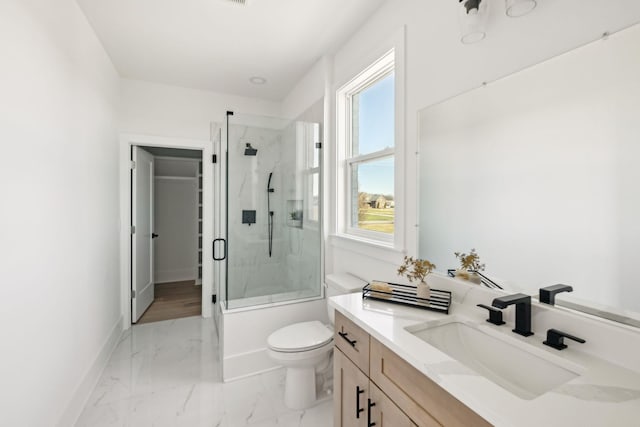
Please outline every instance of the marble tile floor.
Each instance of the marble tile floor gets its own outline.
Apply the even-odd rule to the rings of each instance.
[[[332,423],[332,401],[328,399],[305,411],[289,410],[283,404],[284,369],[277,370],[228,383],[221,382],[216,332],[213,320],[192,317],[133,326],[124,333],[75,426],[82,427],[123,426],[168,426],[265,427],[269,426],[302,427],[330,427]]]

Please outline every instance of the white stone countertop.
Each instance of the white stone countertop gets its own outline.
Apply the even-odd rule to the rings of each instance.
[[[526,338],[511,332],[513,325],[510,317],[506,317],[507,325],[497,326],[485,322],[488,313],[472,304],[462,304],[455,294],[449,315],[375,300],[363,300],[361,293],[329,297],[329,304],[370,334],[448,392],[495,426],[514,427],[567,426],[604,426],[609,427],[640,426],[640,372],[607,361],[581,349],[580,344],[567,340],[568,348],[560,352],[541,343],[547,338],[537,330],[534,336]],[[472,322],[478,327],[493,334],[506,334],[508,340],[520,347],[565,367],[569,366],[581,375],[533,399],[523,399],[472,371],[456,360],[404,329],[414,327],[428,321],[453,317],[457,320]],[[625,351],[625,345],[621,342],[621,351]],[[593,337],[581,336],[588,340]]]

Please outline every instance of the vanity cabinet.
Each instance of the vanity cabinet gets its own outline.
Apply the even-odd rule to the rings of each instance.
[[[334,379],[334,427],[437,427],[441,426],[452,427],[483,427],[491,425],[404,360],[336,310],[335,319]]]

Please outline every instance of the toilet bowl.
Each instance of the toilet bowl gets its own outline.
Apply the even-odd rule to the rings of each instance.
[[[313,321],[293,324],[280,329],[275,332],[268,337],[269,355],[275,362],[287,368],[286,376],[284,401],[286,406],[295,409],[303,409],[309,407],[316,399],[316,367],[327,363],[333,346],[333,333],[327,326],[318,321]]]
[[[329,370],[333,346],[333,330],[334,314],[333,309],[327,305],[330,322],[328,326],[319,321],[301,322],[286,326],[277,330],[270,335],[267,340],[269,356],[278,364],[286,368],[286,373],[284,403],[288,407],[294,409],[304,409],[313,405],[317,399],[317,389],[319,385],[316,380],[316,372],[322,368]],[[327,275],[325,287],[327,297],[354,292],[360,292],[366,282],[348,274]]]

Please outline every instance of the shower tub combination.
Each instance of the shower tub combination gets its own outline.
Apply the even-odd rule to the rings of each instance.
[[[223,364],[223,379],[228,380],[263,371],[274,367],[266,352],[266,337],[274,330],[293,320],[326,319],[322,302],[321,269],[321,209],[320,205],[321,183],[320,127],[318,123],[302,122],[229,113],[216,150],[220,159],[219,180],[217,235],[223,239],[224,245],[218,244],[213,251],[219,260],[215,264],[220,303],[217,318],[220,335]]]

